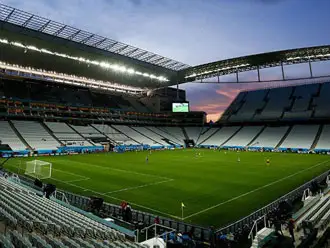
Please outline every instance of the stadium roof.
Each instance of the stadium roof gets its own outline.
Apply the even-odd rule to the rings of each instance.
[[[295,64],[302,63],[306,63],[326,60],[330,60],[330,45],[323,45],[325,46],[320,46],[301,48],[287,50],[277,51],[234,58],[213,62],[192,67],[183,70],[179,72],[179,78],[180,82],[188,82],[235,73],[266,68]]]
[[[127,44],[108,38],[82,30],[41,17],[15,8],[0,3],[0,21],[6,22],[47,34],[65,39],[86,45],[124,56],[147,63],[175,71],[181,70],[189,67],[189,65],[165,57]]]

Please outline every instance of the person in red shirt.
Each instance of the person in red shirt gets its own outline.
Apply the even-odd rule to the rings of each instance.
[[[158,216],[154,219],[154,224],[160,224],[160,220]]]

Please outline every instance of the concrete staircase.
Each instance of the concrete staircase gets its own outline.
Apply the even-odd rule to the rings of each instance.
[[[257,233],[252,243],[251,248],[260,248],[264,246],[269,240],[273,239],[275,231],[274,229],[266,227],[257,232]]]

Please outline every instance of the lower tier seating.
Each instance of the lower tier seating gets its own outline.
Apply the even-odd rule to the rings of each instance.
[[[281,145],[280,148],[295,148],[310,149],[314,141],[319,128],[319,125],[294,125],[292,129],[289,134]]]
[[[67,244],[70,247],[89,247],[84,245],[89,243],[95,247],[141,247],[137,244],[133,244],[126,239],[124,234],[107,226],[70,209],[52,200],[39,196],[34,192],[7,179],[0,177],[0,217],[6,221],[11,228],[15,229],[19,226],[29,233],[23,236],[16,231],[9,232],[9,235],[0,235],[0,244],[6,244],[9,248],[11,243],[15,247],[66,247]],[[42,237],[36,235],[41,233]],[[104,240],[101,244],[99,240]]]

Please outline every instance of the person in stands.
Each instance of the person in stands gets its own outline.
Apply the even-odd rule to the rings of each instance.
[[[124,215],[126,215],[125,210],[126,210],[127,202],[126,201],[122,201],[120,205],[121,207],[121,214],[124,220],[125,220],[126,216]]]
[[[158,224],[156,225],[160,224],[160,219],[158,215],[154,220],[154,224]]]
[[[295,243],[295,239],[294,234],[295,224],[293,219],[291,217],[288,222],[288,229],[292,239],[292,242]]]

